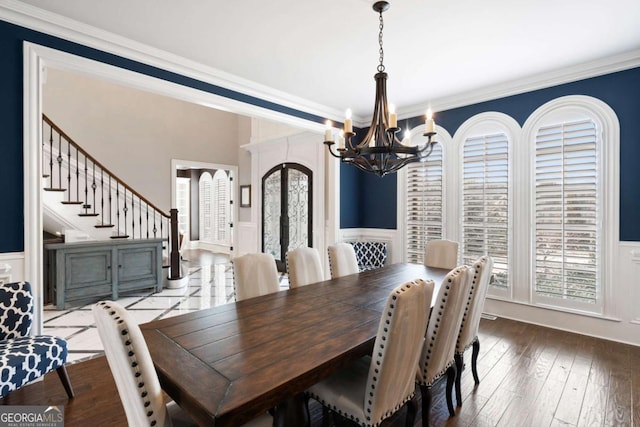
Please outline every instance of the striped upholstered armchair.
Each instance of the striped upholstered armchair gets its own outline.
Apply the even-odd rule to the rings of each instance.
[[[33,298],[30,284],[26,282],[17,282],[0,285],[0,398],[49,372],[56,370],[69,398],[73,397],[73,391],[65,367],[67,356],[67,344],[65,340],[58,337],[46,335],[29,336],[33,318]]]

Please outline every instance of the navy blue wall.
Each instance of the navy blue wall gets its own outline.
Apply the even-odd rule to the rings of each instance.
[[[324,118],[250,96],[121,57],[8,23],[0,20],[0,116],[1,144],[3,156],[3,164],[0,170],[0,180],[5,208],[0,210],[0,252],[22,252],[24,247],[23,120],[23,41],[27,41],[88,58],[158,78],[287,114],[322,124]]]
[[[588,95],[604,101],[616,112],[620,126],[620,241],[640,241],[640,169],[638,165],[640,158],[640,68],[635,68],[553,87],[436,113],[437,123],[453,135],[462,123],[476,114],[491,111],[501,112],[510,115],[522,126],[531,113],[545,103],[559,97],[569,95]],[[343,216],[341,223],[345,228],[354,227],[395,228],[396,216],[397,187],[393,185],[379,185],[361,179],[359,193],[363,196],[359,202],[360,214],[349,213],[350,219],[357,216],[361,220],[356,223],[349,221]],[[424,117],[416,117],[409,120],[410,129],[423,123]],[[367,215],[365,211],[376,207],[382,207],[379,211],[379,215]],[[348,191],[359,191],[349,187]]]

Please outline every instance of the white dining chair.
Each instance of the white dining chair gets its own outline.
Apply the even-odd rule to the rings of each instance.
[[[289,251],[285,255],[290,288],[295,288],[324,280],[324,276],[319,253],[317,249],[306,247],[302,247]]]
[[[252,253],[237,257],[232,258],[234,285],[236,296],[236,301],[239,301],[279,291],[279,285],[278,274],[273,256],[269,254],[259,253]]]
[[[458,264],[458,242],[447,240],[429,240],[426,245],[424,259],[424,265],[428,267],[451,269],[455,268]]]
[[[338,243],[328,247],[328,254],[331,277],[335,278],[357,273],[359,272],[359,268],[355,251],[352,245],[348,243]]]
[[[478,331],[480,320],[493,267],[493,259],[489,256],[483,256],[476,260],[473,266],[475,271],[471,285],[467,306],[462,321],[454,356],[457,372],[455,387],[456,398],[458,406],[462,406],[461,387],[461,377],[464,364],[464,353],[469,347],[473,346],[471,364],[473,377],[476,385],[480,383],[477,368],[477,359],[480,348],[480,342],[478,336]]]
[[[446,393],[447,406],[451,417],[455,415],[452,399],[452,390],[456,377],[456,370],[454,360],[454,353],[456,345],[456,340],[459,333],[465,306],[468,300],[470,285],[475,271],[472,267],[463,266],[450,271],[442,282],[436,300],[436,304],[432,308],[416,375],[416,381],[420,387],[422,398],[422,426],[428,426],[430,409],[432,397],[431,389],[435,381],[447,374]]]
[[[408,404],[406,425],[413,425],[416,412],[415,393],[415,382],[416,368],[423,342],[434,285],[433,281],[424,281],[420,279],[396,287],[388,297],[379,324],[372,355],[362,358],[311,387],[307,394],[335,413],[364,427],[378,426],[381,422]]]

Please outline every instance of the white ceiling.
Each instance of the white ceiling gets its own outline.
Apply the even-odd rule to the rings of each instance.
[[[378,60],[378,17],[368,0],[245,0],[227,1],[193,0],[186,2],[171,0],[64,0],[22,0],[29,4],[119,35],[337,111],[352,108],[356,116],[365,117],[372,113],[374,94],[374,76]],[[389,74],[388,95],[401,114],[438,101],[507,82],[515,81],[640,49],[640,0],[395,0],[385,14],[384,48],[386,70]]]

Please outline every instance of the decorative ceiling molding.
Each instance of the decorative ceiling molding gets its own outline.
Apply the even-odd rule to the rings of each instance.
[[[21,26],[165,70],[277,104],[333,120],[338,123],[342,122],[344,112],[254,82],[124,37],[15,0],[0,0],[0,19]],[[610,57],[508,82],[431,101],[427,103],[402,107],[398,112],[399,119],[421,116],[428,106],[435,111],[442,111],[558,85],[640,66],[640,49]],[[353,119],[355,127],[367,127],[371,117],[355,117]]]

